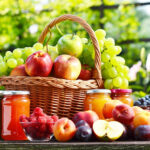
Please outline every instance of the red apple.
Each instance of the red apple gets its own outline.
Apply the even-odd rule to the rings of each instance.
[[[92,69],[87,65],[82,65],[82,68],[79,76],[78,79],[87,80],[91,79],[92,75]]]
[[[47,77],[50,73],[52,69],[53,63],[51,58],[49,54],[42,51],[38,51],[34,53],[27,58],[25,65],[25,69],[28,75],[31,76],[40,76]]]
[[[25,70],[25,65],[23,64],[24,65],[20,65],[16,67],[11,71],[10,76],[27,76],[27,74]]]
[[[82,120],[86,121],[89,125],[91,128],[93,124],[93,123],[100,118],[98,116],[94,111],[90,110],[87,110],[89,111],[84,111],[76,113],[73,118],[73,122],[76,124],[78,121]]]
[[[76,80],[78,77],[81,71],[81,64],[78,58],[77,58],[73,56],[67,55],[63,54],[65,55],[61,55],[56,58],[54,62],[54,73],[56,77],[61,78],[62,78],[70,80]]]

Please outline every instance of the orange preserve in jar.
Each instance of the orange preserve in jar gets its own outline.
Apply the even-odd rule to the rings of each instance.
[[[7,140],[26,140],[26,137],[22,128],[19,122],[19,118],[21,115],[25,115],[28,117],[29,117],[30,111],[30,101],[28,97],[29,93],[28,91],[4,91],[3,93],[4,97],[2,100],[2,131],[1,136],[2,134],[2,139]]]
[[[132,92],[132,89],[112,89],[111,91],[111,95],[112,99],[116,99],[119,100],[124,103],[130,106],[133,106],[133,100],[131,96]]]
[[[96,89],[92,90],[88,90],[86,94],[86,97],[84,101],[84,110],[92,110],[96,112],[98,114],[99,118],[104,119],[103,112],[103,110],[104,104],[110,100],[111,100],[111,99],[110,95],[111,91],[106,89]]]

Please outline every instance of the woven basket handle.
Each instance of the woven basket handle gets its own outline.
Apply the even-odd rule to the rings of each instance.
[[[47,34],[51,28],[55,26],[57,24],[61,22],[66,20],[70,20],[78,23],[84,27],[84,28],[88,33],[92,41],[94,47],[95,53],[95,69],[93,73],[93,78],[95,78],[97,82],[99,87],[101,87],[102,83],[101,68],[101,56],[98,42],[96,38],[95,34],[93,30],[87,22],[81,18],[74,15],[68,14],[66,14],[56,18],[49,23],[45,28],[41,34],[38,41],[41,43],[43,43]]]

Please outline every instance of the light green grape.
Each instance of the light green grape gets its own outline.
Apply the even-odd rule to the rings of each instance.
[[[122,48],[119,46],[115,46],[116,50],[116,55],[120,54],[122,52]]]
[[[113,80],[111,79],[106,79],[104,82],[104,87],[107,89],[112,89],[113,87]]]
[[[114,46],[115,44],[115,42],[113,38],[107,38],[106,40],[105,38],[104,45],[108,50],[110,46]]]
[[[8,57],[12,56],[12,52],[11,51],[7,51],[5,54],[6,57]]]
[[[129,73],[129,67],[124,65],[123,68],[122,72],[126,75]]]
[[[88,39],[86,38],[81,38],[83,44],[84,44],[88,43]]]
[[[4,62],[0,62],[0,76],[5,75],[6,75],[7,71],[7,67],[8,68],[6,63]]]
[[[98,40],[101,40],[105,38],[106,34],[106,32],[104,30],[100,29],[99,29],[95,31],[95,34]]]
[[[118,63],[118,66],[117,64],[116,68],[118,72],[122,72],[123,74],[124,65]]]
[[[122,78],[118,76],[119,77],[114,78],[113,81],[113,85],[114,87],[118,87],[119,88],[122,84]]]
[[[108,62],[110,59],[110,55],[104,52],[101,54],[101,60],[104,62]]]
[[[24,59],[22,58],[18,58],[17,61],[17,65],[21,65],[24,64]]]
[[[110,77],[108,72],[110,71],[106,69],[103,69],[102,72],[102,77],[105,79],[111,78]]]
[[[3,60],[3,58],[0,54],[0,60],[4,61]]]
[[[54,61],[58,55],[59,54],[55,51],[52,51],[50,55],[53,62],[54,62]]]
[[[17,65],[17,60],[13,58],[11,58],[7,60],[7,63],[8,67],[13,68],[15,68]]]
[[[110,56],[114,56],[120,54],[121,50],[121,47],[117,46],[110,46],[109,48],[108,46],[105,52],[107,52]]]
[[[112,67],[108,69],[108,73],[111,78],[113,78],[117,77],[118,73],[115,67]]]
[[[26,47],[24,51],[25,51],[25,54],[27,57],[34,53],[36,51],[34,49],[30,47]]]
[[[115,56],[111,58],[111,63],[115,66],[117,66],[121,64],[122,65],[126,64],[125,63],[125,62],[124,58],[123,58],[119,56]]]
[[[99,40],[98,42],[99,44],[100,51],[101,53],[104,49],[104,41],[103,40]]]
[[[105,69],[104,68],[104,64],[105,63],[101,62],[101,70]]]
[[[105,62],[107,63],[104,63],[104,68],[107,69],[111,68],[112,66],[113,65],[109,62]]]
[[[125,89],[127,89],[129,85],[129,81],[125,78],[122,78],[122,83],[120,87],[120,88]]]
[[[22,55],[22,50],[20,49],[15,49],[13,52],[13,56],[16,58],[20,58]]]
[[[35,43],[33,46],[33,47],[36,51],[43,50],[43,44],[39,43]]]
[[[123,72],[119,72],[118,75],[120,77],[124,77],[124,73]]]
[[[22,54],[22,60],[23,58],[25,62],[26,61],[27,57],[24,51]]]

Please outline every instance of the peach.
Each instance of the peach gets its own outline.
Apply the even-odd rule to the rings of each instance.
[[[119,104],[121,105],[117,105],[113,110],[112,113],[113,117],[115,120],[120,122],[126,125],[127,125],[131,124],[134,118],[135,114],[132,108],[126,104]]]
[[[138,106],[133,106],[132,108],[135,114],[135,117],[138,113],[142,113],[140,112],[145,111],[143,109]]]
[[[76,132],[76,127],[74,123],[70,120],[67,118],[63,118],[59,119],[54,125],[53,130],[54,137],[56,138],[56,140],[63,142],[71,140],[74,136]]]
[[[97,113],[91,110],[89,110],[87,111],[79,112],[75,114],[73,118],[73,122],[76,124],[78,121],[83,120],[87,122],[90,126],[91,128],[93,124],[93,123],[100,118],[97,116],[99,115],[95,114]]]
[[[146,111],[143,110],[142,112],[137,114],[134,119],[133,122],[134,128],[135,128],[141,125],[150,125],[150,112]]]
[[[117,100],[111,100],[109,101],[104,104],[103,111],[103,115],[105,119],[108,118],[112,118],[112,111],[117,105],[122,104],[123,104],[121,101]]]

